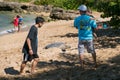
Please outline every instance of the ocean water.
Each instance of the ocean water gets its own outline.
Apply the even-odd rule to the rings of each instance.
[[[0,34],[6,34],[8,30],[9,31],[14,29],[14,27],[12,23],[14,16],[18,15],[17,13],[9,12],[0,12]],[[32,14],[19,14],[20,15],[23,17],[23,23],[22,28],[27,27],[28,25],[28,27],[33,24],[34,24],[34,22],[36,15]]]

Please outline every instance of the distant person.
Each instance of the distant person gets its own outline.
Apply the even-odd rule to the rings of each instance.
[[[81,15],[76,18],[75,17],[74,24],[74,28],[75,26],[78,30],[78,34],[79,38],[78,47],[79,56],[82,69],[83,67],[84,69],[84,54],[83,56],[84,52],[85,47],[86,48],[89,54],[90,53],[91,53],[94,63],[95,67],[97,67],[96,58],[96,53],[94,48],[93,39],[93,35],[92,28],[96,28],[97,26],[96,21],[91,19],[91,18],[87,13],[87,7],[84,5],[80,5],[78,9]]]
[[[103,29],[107,29],[108,27],[108,23],[107,22],[103,22]]]
[[[20,32],[22,24],[23,24],[23,20],[22,16],[19,16],[18,27],[18,32]]]
[[[18,30],[18,26],[19,20],[19,15],[18,15],[14,17],[13,23],[14,25],[14,29],[15,31]]]
[[[25,42],[23,47],[22,51],[24,54],[22,63],[20,69],[20,74],[22,74],[27,62],[30,61],[32,61],[33,60],[31,68],[31,74],[34,73],[35,68],[39,60],[39,57],[37,53],[38,43],[38,37],[37,39],[38,32],[38,28],[41,28],[44,22],[44,19],[41,17],[36,17],[35,22],[35,24],[31,27]]]

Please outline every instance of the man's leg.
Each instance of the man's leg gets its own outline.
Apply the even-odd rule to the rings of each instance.
[[[93,62],[94,60],[95,67],[97,67],[96,56],[95,48],[94,47],[93,40],[90,40],[89,42],[88,40],[87,47],[88,52],[92,54]]]
[[[20,25],[18,25],[18,33],[20,30]]]
[[[28,54],[25,54],[24,52],[23,59],[23,60],[20,67],[20,74],[22,74],[25,67],[27,63],[28,59]]]
[[[92,57],[95,65],[95,69],[97,66],[96,57],[96,53],[95,50],[93,54],[92,52]]]
[[[18,28],[18,32],[22,31],[21,30],[21,28],[22,24],[20,23],[19,22]]]
[[[20,68],[20,74],[22,74],[27,62],[28,61],[23,61]]]
[[[79,59],[80,57],[80,63],[82,68],[84,68],[84,62],[83,58],[84,58],[83,54],[80,54]]]
[[[84,50],[84,43],[81,41],[79,41],[78,48],[79,56],[81,67],[84,68],[84,59],[83,61],[84,58],[84,54],[83,56]]]
[[[35,58],[32,63],[31,70],[31,74],[33,74],[36,66],[39,60],[39,58]]]

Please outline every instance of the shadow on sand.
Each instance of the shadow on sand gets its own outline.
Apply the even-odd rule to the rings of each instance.
[[[8,67],[10,68],[5,68],[4,70],[6,74],[14,75],[18,75],[19,73],[19,71],[14,69],[13,67]]]
[[[72,55],[68,53],[69,54],[64,53],[66,54],[61,54],[59,55],[60,57],[65,59],[68,60],[67,62],[63,61],[51,60],[48,62],[39,62],[37,68],[43,70],[41,69],[46,69],[41,72],[37,72],[37,73],[31,76],[31,75],[25,76],[19,77],[21,76],[9,77],[0,77],[0,80],[120,80],[120,55],[118,55],[107,60],[106,61],[98,60],[98,68],[94,69],[91,66],[93,65],[86,63],[85,65],[85,69],[83,70],[79,64],[78,57],[77,55]],[[109,30],[105,29],[107,30],[102,30],[98,33],[101,35],[98,35],[99,39],[97,42],[100,44],[98,45],[103,45],[99,48],[110,48],[107,46],[111,46],[111,48],[115,48],[116,46],[120,44],[120,40],[119,35],[120,35],[119,30],[114,30],[114,31],[110,29],[111,30],[107,29]],[[13,74],[9,72],[14,72],[15,75],[16,71],[12,68],[8,68],[4,70],[6,71],[6,73],[11,74]],[[65,35],[61,35],[55,36],[53,37],[70,37],[67,34]],[[73,32],[72,37],[76,37],[76,33],[75,35]],[[88,60],[87,58],[88,62],[90,62],[89,58]],[[70,35],[71,35],[71,33],[67,33]],[[99,42],[99,41],[103,41],[104,42]],[[107,36],[108,38],[105,37]],[[104,33],[105,31],[105,35]],[[113,44],[112,42],[113,40]],[[116,33],[118,34],[115,34]]]
[[[119,38],[120,34],[120,29],[114,30],[116,29],[109,28],[111,29],[101,29],[96,32],[96,33],[98,37],[98,39],[94,41],[96,42],[94,43],[98,43],[99,44],[95,44],[95,46],[97,49],[104,48],[116,48],[120,43],[120,36]]]
[[[62,37],[60,38],[65,37],[69,38],[72,37],[78,37],[78,33],[68,33],[64,35],[60,35],[52,36],[53,37]]]
[[[41,72],[39,72],[31,76],[31,75],[26,76],[22,76],[6,77],[1,77],[0,79],[3,80],[120,80],[120,62],[119,64],[120,55],[117,56],[110,59],[106,61],[100,62],[99,60],[98,63],[99,63],[98,68],[94,69],[92,68],[90,64],[85,64],[85,69],[83,70],[80,66],[78,62],[77,64],[76,58],[77,60],[77,56],[75,55],[68,54],[64,54],[60,55],[60,56],[68,60],[69,59],[71,60],[66,62],[64,61],[51,60],[48,62],[39,62],[37,68],[43,70],[41,69],[46,69]],[[14,72],[15,73],[17,73],[13,71],[13,68],[9,68],[5,70],[8,72],[6,73],[12,74]],[[10,72],[8,71],[12,72],[12,73],[8,73]],[[74,57],[74,58],[71,57],[75,56]],[[68,55],[69,57],[66,56]]]
[[[98,37],[98,39],[95,39],[94,44],[95,42],[95,46],[97,49],[104,48],[116,48],[116,46],[120,44],[120,36],[119,38],[120,34],[120,29],[115,30],[117,29],[115,29],[110,28],[106,29],[100,29],[96,31],[96,33]],[[65,37],[69,38],[74,37],[78,37],[78,33],[68,33],[64,35],[60,35],[52,36],[53,37],[61,37],[59,38]]]

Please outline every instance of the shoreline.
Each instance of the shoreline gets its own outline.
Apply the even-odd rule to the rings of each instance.
[[[10,22],[13,21],[14,16],[17,15],[21,15],[23,18],[23,23],[22,28],[23,28],[32,24],[33,24],[35,17],[41,14],[43,14],[43,13],[37,14],[33,13],[27,14],[29,13],[24,14],[26,13],[20,13],[22,14],[8,11],[0,11],[0,18],[1,16],[0,23],[1,21],[0,30],[0,36],[6,34],[15,32],[14,31],[14,25]],[[48,15],[47,13],[46,15]],[[45,14],[46,13],[44,13],[44,14]]]
[[[12,34],[18,32],[13,29],[15,28],[10,28],[12,29],[8,29],[0,32],[0,36],[2,36]],[[27,25],[24,25],[21,27],[21,31],[19,32],[24,31],[26,31],[31,27]],[[31,24],[32,26],[32,23]]]
[[[0,36],[9,35],[10,34],[19,33],[24,31],[28,31],[33,24],[34,26],[34,23],[30,23],[30,24],[23,25],[23,27],[22,27],[20,32],[16,32],[15,33],[14,28],[8,29],[9,30],[5,30],[1,32],[0,31]],[[67,25],[69,22],[74,20],[68,20],[69,21],[65,20],[56,20],[58,21],[53,21],[44,23],[45,25],[43,26],[47,27],[48,25],[51,26],[55,26],[50,24],[53,23],[53,24],[57,22],[56,26],[58,26]],[[61,22],[65,22],[63,21],[68,22],[67,24],[66,23],[62,24],[61,23]]]
[[[95,69],[93,69],[94,64],[93,61],[92,56],[88,53],[85,52],[85,69],[83,70],[79,62],[78,46],[78,31],[77,29],[73,27],[73,20],[65,21],[67,20],[58,20],[60,21],[55,21],[47,22],[40,28],[38,30],[38,50],[39,60],[38,64],[36,68],[35,74],[32,75],[29,73],[31,69],[31,63],[28,63],[25,68],[24,72],[26,72],[22,75],[18,75],[22,59],[23,58],[22,49],[24,42],[28,33],[27,28],[29,27],[24,28],[21,32],[8,35],[7,35],[0,37],[0,58],[1,56],[0,65],[0,80],[48,80],[46,79],[53,80],[64,80],[68,79],[77,80],[81,79],[84,80],[95,79],[93,80],[105,79],[109,80],[114,79],[114,80],[118,79],[119,80],[119,73],[118,75],[120,68],[119,64],[120,54],[120,37],[119,30],[115,31],[107,29],[103,31],[100,30],[98,38],[95,41],[95,47],[97,59],[98,67]],[[57,47],[46,49],[45,50],[45,46],[55,42],[60,42],[64,43],[69,46],[71,48],[67,48],[65,52],[62,52],[62,51],[61,47]],[[114,31],[116,35],[112,36]],[[114,76],[109,76],[109,75],[113,75]]]

